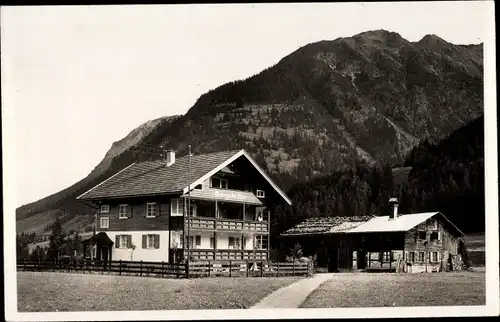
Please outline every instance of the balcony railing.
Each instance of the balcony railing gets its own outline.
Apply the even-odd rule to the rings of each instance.
[[[253,221],[248,221],[220,218],[198,217],[191,217],[190,220],[190,228],[195,229],[207,230],[238,231],[246,230],[250,231],[269,232],[269,225],[267,222]]]
[[[222,249],[191,249],[190,252],[192,259],[197,260],[247,260],[251,259],[260,260],[267,260],[267,250],[244,250]]]

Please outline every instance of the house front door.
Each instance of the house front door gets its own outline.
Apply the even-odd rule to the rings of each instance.
[[[107,261],[108,259],[109,261],[109,250],[107,246],[102,246],[101,249],[101,260]]]

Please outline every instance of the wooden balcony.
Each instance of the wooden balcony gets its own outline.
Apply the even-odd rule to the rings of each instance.
[[[193,229],[203,230],[232,231],[237,231],[239,232],[243,230],[250,231],[261,232],[265,233],[269,231],[269,223],[260,221],[247,221],[221,218],[197,217],[191,217],[190,220],[190,228]]]
[[[254,260],[267,260],[268,250],[248,250],[226,249],[192,249],[190,252],[193,260]]]

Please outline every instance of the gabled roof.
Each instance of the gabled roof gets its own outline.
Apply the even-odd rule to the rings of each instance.
[[[175,193],[182,193],[183,189],[188,185],[187,172],[189,160],[189,155],[178,158],[171,166],[167,167],[164,161],[160,160],[134,163],[119,172],[78,197],[77,199],[87,200],[91,199],[110,198],[153,195]],[[193,155],[191,159],[191,178],[194,180],[201,177],[222,163],[238,153],[240,151],[226,151],[208,154]]]
[[[190,174],[191,182],[188,182],[187,174],[189,161],[189,155],[178,158],[172,165],[167,167],[164,161],[153,161],[137,163],[132,164],[96,186],[79,196],[77,199],[86,200],[92,200],[110,198],[119,198],[137,196],[145,196],[167,194],[184,194],[188,192],[188,187],[193,188],[226,167],[240,157],[244,156],[258,171],[264,178],[287,203],[291,204],[290,200],[285,194],[267,175],[249,155],[243,150],[234,150],[207,154],[193,155],[191,159],[191,170]]]
[[[367,216],[345,217],[317,218],[311,218],[280,234],[283,236],[318,234],[353,233],[391,232],[404,232],[409,230],[432,217],[439,214],[443,219],[449,223],[462,235],[465,235],[440,212],[425,212],[427,213],[401,214],[396,219],[389,219],[389,216]]]
[[[354,233],[359,232],[402,232],[407,231],[411,229],[419,224],[424,222],[439,212],[429,212],[427,213],[419,213],[404,215],[400,215],[394,219],[389,219],[389,216],[384,216],[374,217],[368,221],[349,231]]]

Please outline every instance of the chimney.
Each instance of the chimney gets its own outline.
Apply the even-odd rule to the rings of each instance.
[[[396,198],[390,198],[389,203],[392,206],[393,210],[391,214],[390,212],[389,219],[390,220],[397,219],[398,217],[398,199]]]
[[[166,152],[165,150],[166,158],[166,165],[167,167],[170,166],[175,163],[175,151],[171,150],[167,150]]]

